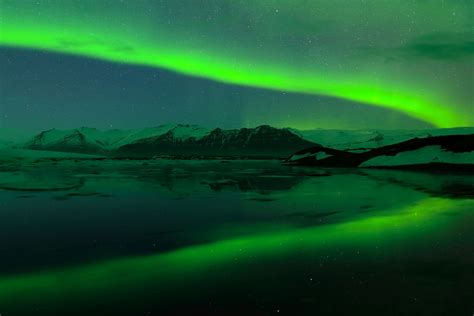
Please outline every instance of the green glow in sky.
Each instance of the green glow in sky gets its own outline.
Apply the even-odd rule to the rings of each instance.
[[[469,26],[472,20],[470,1],[406,1],[402,3],[387,1],[301,1],[273,0],[247,1],[211,1],[205,6],[190,0],[156,2],[152,1],[131,1],[120,4],[116,1],[72,1],[4,1],[1,5],[0,45],[30,48],[91,57],[115,62],[151,66],[226,83],[293,92],[329,96],[397,110],[440,127],[466,126],[474,124],[472,105],[472,32]]]

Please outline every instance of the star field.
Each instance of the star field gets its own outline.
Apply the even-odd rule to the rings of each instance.
[[[123,115],[138,111],[136,120],[146,124],[149,111],[142,109],[152,105],[161,116],[154,121],[195,121],[200,124],[247,125],[264,123],[301,128],[379,128],[370,115],[388,122],[388,128],[411,128],[432,125],[442,127],[474,125],[472,99],[474,42],[472,28],[472,2],[463,0],[449,1],[337,1],[281,0],[239,1],[215,0],[202,3],[190,0],[170,1],[2,1],[0,43],[4,51],[3,56],[25,51],[72,55],[102,60],[113,63],[107,68],[113,69],[117,63],[129,68],[143,67],[179,74],[187,84],[173,87],[174,96],[163,102],[162,91],[141,91],[150,98],[144,98],[124,82],[118,89],[142,99],[140,104],[132,102]],[[110,110],[118,103],[111,97],[99,105],[96,94],[75,94],[66,87],[58,90],[67,104],[71,99],[80,100],[78,106],[88,103]],[[29,70],[37,73],[45,82],[56,80],[32,66]],[[63,63],[54,67],[67,67],[68,59],[51,55],[48,59],[58,59]],[[16,107],[15,97],[5,91],[9,100],[5,106]],[[86,78],[80,78],[76,86],[92,84]],[[184,93],[191,100],[185,106],[181,99]],[[22,103],[35,104],[34,94]],[[274,101],[285,92],[291,96]],[[110,120],[112,124],[124,125],[118,120]],[[154,83],[166,85],[160,77]],[[28,98],[28,94],[23,92],[18,98]],[[232,119],[226,118],[226,112],[232,113]],[[193,115],[193,111],[210,113]],[[147,81],[148,77],[132,79]],[[214,93],[218,101],[211,101]],[[234,95],[242,96],[237,102]],[[98,89],[104,82],[97,82]]]

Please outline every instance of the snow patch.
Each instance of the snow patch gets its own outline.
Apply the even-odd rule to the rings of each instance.
[[[359,165],[362,167],[397,166],[419,164],[438,163],[461,164],[472,164],[474,161],[474,151],[470,152],[457,153],[443,150],[438,144],[434,146],[427,146],[417,150],[408,151],[399,153],[393,156],[379,156],[368,160]]]
[[[315,160],[319,160],[330,157],[332,156],[323,151],[320,151],[316,153],[312,153],[310,152],[299,155],[294,155],[290,157],[289,161],[296,161],[310,157],[314,157]]]
[[[173,134],[174,138],[181,140],[186,140],[192,138],[197,139],[195,140],[202,138],[207,135],[211,132],[211,129],[204,128],[194,125],[179,125],[175,127],[171,129],[171,130]]]

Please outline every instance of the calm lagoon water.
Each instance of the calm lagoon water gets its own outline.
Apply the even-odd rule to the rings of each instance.
[[[472,315],[474,308],[474,183],[473,176],[380,170],[309,169],[283,166],[277,161],[173,161],[163,160],[137,161],[41,159],[27,163],[16,162],[0,165],[0,315],[192,315],[205,314],[228,315],[357,315],[361,314],[392,315]]]

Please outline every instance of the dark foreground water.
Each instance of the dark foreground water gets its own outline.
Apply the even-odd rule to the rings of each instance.
[[[41,160],[25,163],[20,161],[0,164],[0,312],[1,316],[20,315],[300,315],[473,315],[474,309],[474,179],[466,175],[373,170],[302,169],[282,166],[276,161],[139,161]]]

